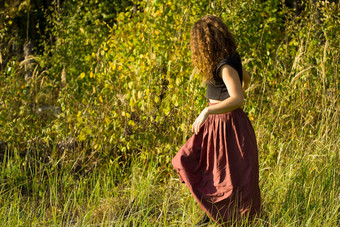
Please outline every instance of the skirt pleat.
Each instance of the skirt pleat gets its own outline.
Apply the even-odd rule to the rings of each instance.
[[[255,134],[252,126],[246,114],[240,108],[225,114],[209,115],[207,119],[201,127],[197,135],[195,134],[183,145],[172,161],[172,163],[178,174],[181,182],[186,184],[194,197],[205,212],[212,218],[219,223],[224,223],[229,222],[241,216],[248,215],[251,217],[260,211],[261,200],[258,182],[259,175],[258,158],[258,152]]]

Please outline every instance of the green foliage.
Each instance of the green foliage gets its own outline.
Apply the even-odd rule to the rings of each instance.
[[[26,225],[31,218],[38,225],[89,224],[146,225],[177,225],[180,219],[183,226],[191,225],[197,218],[198,209],[187,192],[173,178],[175,174],[170,163],[173,156],[191,135],[190,126],[199,112],[206,106],[205,87],[201,85],[200,76],[194,73],[191,65],[189,41],[191,25],[203,15],[210,14],[221,16],[235,34],[244,66],[251,75],[251,84],[244,107],[255,127],[260,153],[260,178],[264,209],[257,225],[336,225],[336,213],[338,209],[338,160],[339,129],[338,105],[339,23],[338,4],[325,2],[305,4],[305,8],[298,17],[279,1],[195,1],[142,1],[136,2],[114,1],[66,1],[61,5],[52,5],[53,14],[47,14],[46,36],[41,40],[42,54],[34,56],[33,75],[24,80],[25,64],[17,57],[8,57],[0,75],[0,140],[8,143],[0,175],[1,195],[7,195],[0,203],[9,214],[1,213],[0,222],[12,225]],[[1,42],[8,43],[9,20],[5,20],[6,24],[0,28]],[[33,212],[18,212],[20,206]],[[21,221],[14,217],[22,217]]]

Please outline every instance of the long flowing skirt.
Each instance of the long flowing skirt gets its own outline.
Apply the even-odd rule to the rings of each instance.
[[[194,197],[198,202],[202,209],[213,219],[219,223],[227,223],[236,219],[242,216],[248,215],[251,217],[260,211],[261,199],[258,181],[259,177],[258,152],[255,134],[252,126],[246,114],[240,108],[225,114],[209,115],[207,119],[201,127],[197,135],[193,135],[181,148],[172,161],[173,166],[177,171],[181,182],[186,184]]]

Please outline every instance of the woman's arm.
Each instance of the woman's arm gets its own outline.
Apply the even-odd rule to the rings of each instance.
[[[240,80],[237,72],[235,69],[228,65],[224,65],[221,69],[221,76],[227,88],[230,97],[214,105],[207,107],[208,113],[209,114],[217,114],[230,112],[242,106],[243,104],[244,97],[242,88]]]
[[[228,90],[230,97],[218,103],[205,108],[197,118],[194,123],[192,127],[192,131],[196,134],[198,133],[200,127],[205,121],[209,114],[217,114],[230,112],[242,106],[243,104],[244,96],[241,83],[237,71],[229,65],[224,65],[221,69],[221,76]]]

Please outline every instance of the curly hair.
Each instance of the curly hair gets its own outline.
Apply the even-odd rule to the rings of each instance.
[[[232,55],[236,53],[236,45],[235,40],[232,34],[227,27],[220,18],[212,15],[206,15],[196,22],[193,27],[191,31],[190,46],[192,55],[192,60],[193,66],[197,69],[199,73],[203,74],[203,78],[206,81],[214,82],[213,76],[214,70],[219,62],[224,58]]]

